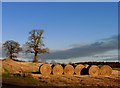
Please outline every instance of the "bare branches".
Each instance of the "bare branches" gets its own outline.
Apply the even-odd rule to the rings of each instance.
[[[34,55],[34,61],[38,62],[36,61],[38,61],[38,56],[36,55],[43,53],[48,53],[49,51],[49,49],[48,48],[44,48],[45,46],[44,42],[43,44],[43,38],[45,37],[42,36],[44,32],[44,30],[31,30],[33,31],[29,32],[29,36],[28,41],[26,44],[29,48],[29,49],[25,51],[28,53],[34,53],[35,57]]]
[[[18,56],[14,55],[17,54],[21,51],[22,51],[22,48],[21,48],[19,43],[12,40],[8,40],[10,41],[6,41],[3,45],[3,48],[6,52],[6,56],[12,59],[13,58]]]
[[[28,40],[24,46],[23,45],[23,49],[21,48],[19,43],[12,40],[7,41],[3,44],[3,48],[6,52],[6,56],[12,59],[12,58],[17,57],[16,54],[17,54],[21,51],[24,51],[22,52],[27,54],[28,53],[34,53],[34,60],[32,61],[38,62],[38,54],[45,53],[49,53],[49,49],[47,48],[45,48],[45,44],[43,42],[44,37],[42,36],[44,32],[44,30],[31,30],[33,31],[29,32],[29,35]]]

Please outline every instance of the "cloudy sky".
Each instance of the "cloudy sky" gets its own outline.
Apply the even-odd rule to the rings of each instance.
[[[48,59],[56,58],[54,59],[64,59],[77,58],[89,56],[90,57],[96,55],[104,54],[108,54],[113,51],[112,55],[117,55],[118,37],[118,3],[116,2],[105,2],[99,3],[101,2],[96,3],[94,2],[88,3],[90,2],[68,3],[63,2],[59,3],[52,3],[54,2],[48,3],[41,3],[43,2],[35,3],[31,3],[27,2],[21,3],[6,3],[4,2],[2,7],[3,11],[2,16],[3,14],[3,42],[7,40],[14,40],[18,42],[22,45],[28,40],[28,33],[33,29],[44,29],[45,31],[44,35],[43,36],[45,37],[44,41],[47,47],[51,50],[50,54],[40,56],[43,58]],[[76,59],[79,60],[81,59]]]

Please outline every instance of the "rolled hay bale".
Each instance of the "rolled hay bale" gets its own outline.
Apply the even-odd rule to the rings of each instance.
[[[79,64],[75,67],[75,71],[76,75],[81,75],[81,71],[85,66],[81,64]]]
[[[52,72],[54,76],[55,75],[62,75],[63,72],[63,68],[60,64],[56,64],[53,68]]]
[[[73,63],[69,64],[71,65],[75,68],[78,64]]]
[[[40,73],[43,75],[50,75],[51,71],[52,71],[51,64],[44,64],[40,66]]]
[[[64,74],[67,75],[73,75],[74,73],[74,67],[72,65],[68,64],[64,67]]]
[[[94,76],[98,76],[99,74],[99,67],[96,65],[92,65],[89,69],[88,73],[89,71],[89,75]]]
[[[99,75],[108,76],[110,76],[112,73],[112,68],[108,65],[103,65],[100,69]]]
[[[40,72],[41,66],[44,64],[40,64],[39,68],[39,72],[41,75],[41,70]]]

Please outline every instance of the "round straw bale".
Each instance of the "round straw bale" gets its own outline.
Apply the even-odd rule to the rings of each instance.
[[[74,67],[72,65],[68,64],[64,67],[64,74],[67,75],[73,75],[74,73]]]
[[[75,67],[75,71],[76,75],[81,75],[81,71],[85,66],[81,64],[80,64]]]
[[[50,75],[51,71],[52,71],[51,64],[44,64],[40,67],[40,71],[42,75]]]
[[[41,75],[40,69],[43,64],[40,64],[39,68],[39,72]]]
[[[63,67],[59,64],[56,64],[53,68],[53,75],[62,75],[63,71]]]
[[[74,63],[73,63],[69,64],[72,65],[74,68],[78,65]]]
[[[99,72],[99,67],[95,65],[92,65],[89,69],[89,75],[94,76],[98,76]]]
[[[112,68],[108,65],[103,65],[100,69],[100,75],[109,76],[112,74]]]

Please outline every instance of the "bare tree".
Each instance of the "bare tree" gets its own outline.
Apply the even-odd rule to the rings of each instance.
[[[34,58],[33,62],[38,62],[39,56],[38,58],[38,54],[45,53],[49,53],[49,49],[47,48],[45,48],[45,44],[43,42],[43,37],[44,39],[43,35],[42,37],[44,30],[32,30],[29,34],[28,42],[26,42],[26,44],[28,47],[29,48],[25,51],[28,53],[34,53]]]
[[[9,40],[4,43],[3,44],[3,49],[5,50],[6,54],[6,56],[10,58],[11,59],[18,57],[15,55],[18,54],[21,50],[22,52],[22,48],[21,48],[19,43],[12,40]]]

